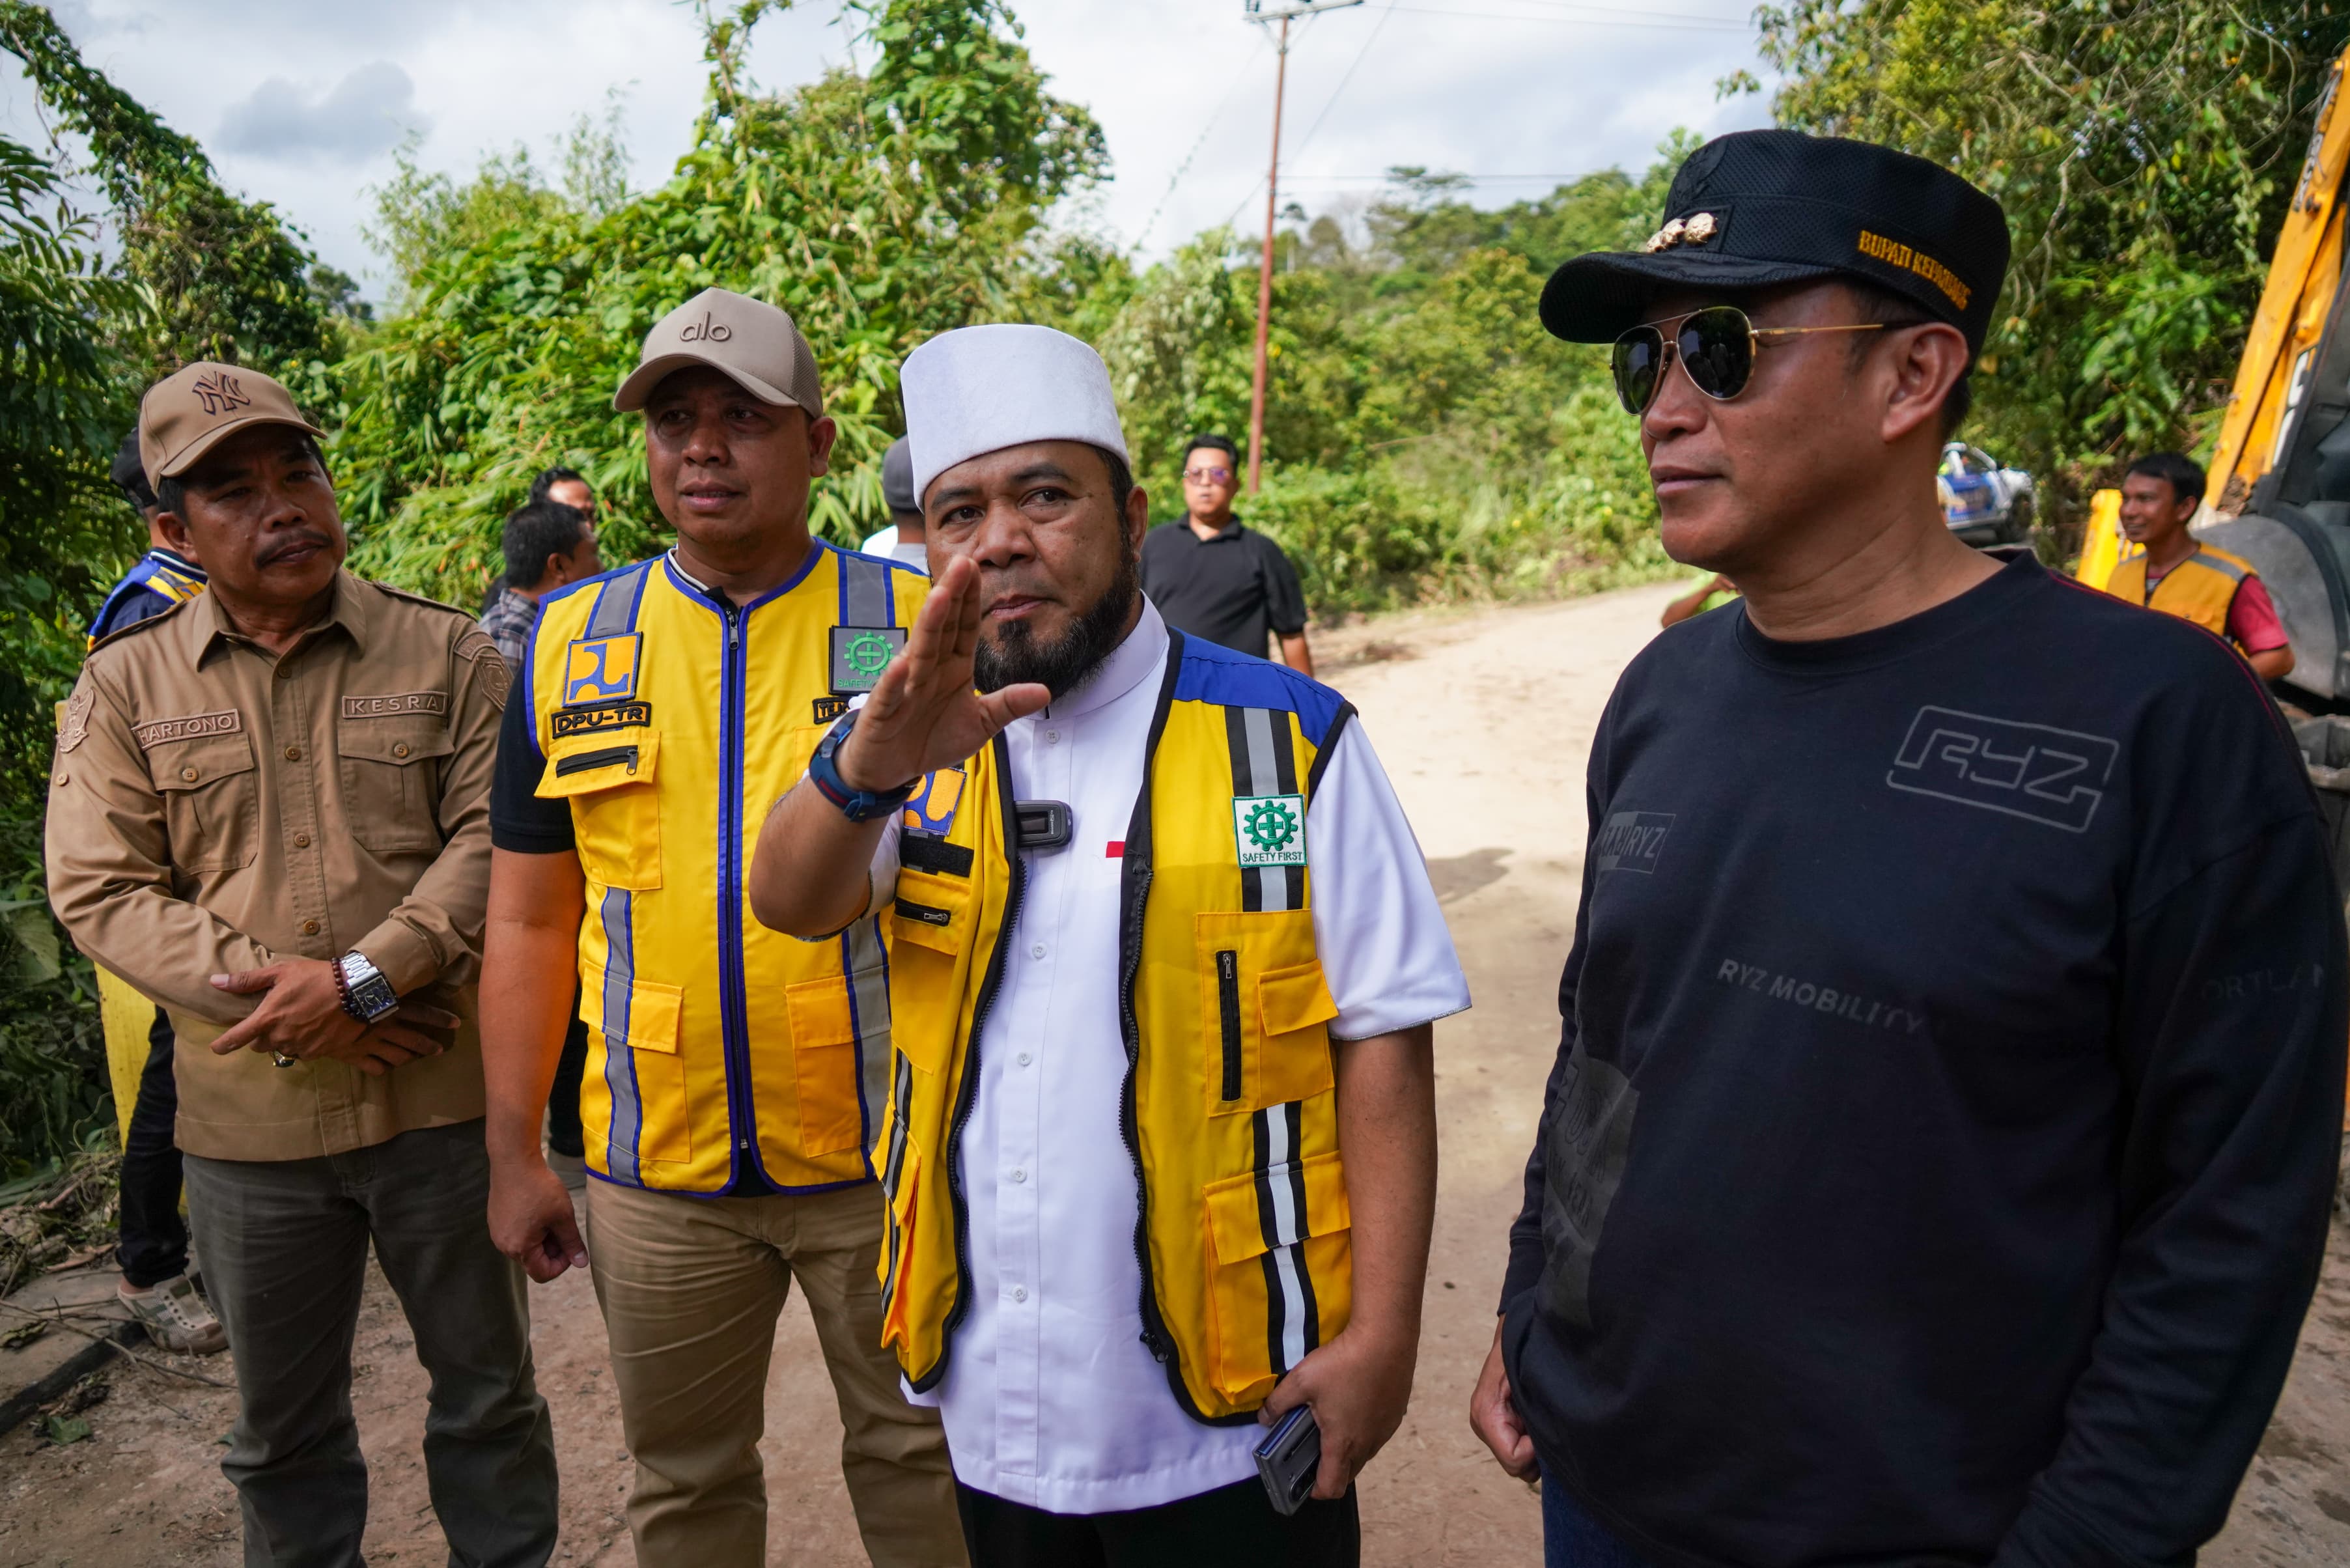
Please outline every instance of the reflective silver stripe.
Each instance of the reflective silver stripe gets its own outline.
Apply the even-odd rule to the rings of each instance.
[[[878,560],[843,552],[837,556],[842,576],[841,601],[844,626],[876,628],[891,625],[888,582],[889,567]]]
[[[1288,793],[1282,788],[1282,759],[1276,748],[1286,745],[1288,714],[1281,714],[1281,731],[1276,733],[1274,714],[1270,710],[1253,708],[1241,711],[1247,756],[1248,793],[1259,796]],[[1243,873],[1256,879],[1259,892],[1257,907],[1267,911],[1302,907],[1303,877],[1292,877],[1290,867],[1259,867]]]
[[[2246,576],[2244,570],[2199,548],[2196,555],[2189,558],[2190,562],[2218,572],[2241,584]]]
[[[910,1108],[911,1066],[901,1055],[895,1059],[891,1105],[889,1149],[881,1177],[885,1198],[885,1215],[889,1256],[881,1290],[881,1310],[885,1317],[899,1282],[902,1240],[895,1199],[903,1171],[903,1160],[908,1139],[907,1120]]]
[[[858,920],[842,937],[854,1011],[860,1076],[860,1106],[865,1128],[876,1127],[889,1079],[891,1025],[887,961],[877,917]],[[869,1139],[864,1151],[870,1156]]]
[[[901,1055],[894,1058],[889,1147],[881,1176],[882,1184],[887,1193],[894,1198],[902,1175],[905,1152],[908,1143],[908,1118],[910,1108],[910,1064]]]
[[[1295,1102],[1265,1108],[1255,1116],[1259,1161],[1256,1180],[1262,1233],[1266,1244],[1263,1265],[1268,1297],[1268,1355],[1274,1373],[1281,1376],[1303,1360],[1309,1347],[1309,1321],[1314,1314],[1296,1245],[1307,1231],[1301,1200],[1296,1141],[1302,1107]]]
[[[629,630],[650,572],[658,566],[658,560],[608,579],[600,587],[583,635],[587,639],[624,634]]]
[[[642,1108],[635,1076],[633,1052],[628,1043],[633,964],[629,894],[624,889],[607,888],[599,909],[607,942],[603,1004],[604,1033],[607,1051],[605,1079],[611,1104],[607,1173],[617,1179],[635,1184],[642,1181],[637,1150],[642,1125]]]

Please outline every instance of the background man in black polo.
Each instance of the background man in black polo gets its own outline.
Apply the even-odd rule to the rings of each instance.
[[[1239,485],[1234,443],[1220,434],[1194,437],[1186,453],[1182,477],[1187,519],[1154,527],[1146,536],[1139,558],[1143,588],[1168,623],[1185,633],[1259,657],[1267,657],[1269,637],[1278,637],[1280,661],[1311,677],[1314,666],[1305,633],[1305,608],[1296,572],[1277,544],[1237,522],[1232,511]]]
[[[1942,168],[1880,147],[1767,130],[1720,138],[1684,163],[1646,251],[1575,257],[1545,287],[1542,320],[1567,341],[1614,343],[1617,390],[1639,424],[1668,554],[1737,582],[1741,601],[1663,631],[1625,671],[1593,741],[1581,912],[1562,981],[1563,1033],[1514,1228],[1496,1343],[1471,1404],[1472,1424],[1513,1474],[1541,1474],[1551,1563],[1756,1568],[1982,1563],[2015,1568],[2185,1564],[2219,1528],[2272,1410],[2323,1258],[2339,1137],[2345,1027],[2345,928],[2314,803],[2282,721],[2241,661],[2212,637],[2045,573],[2029,555],[2003,566],[1950,536],[1933,478],[2002,286],[2010,239],[1998,204]]]

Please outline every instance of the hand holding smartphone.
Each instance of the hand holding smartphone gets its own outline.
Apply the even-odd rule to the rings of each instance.
[[[1318,1471],[1321,1450],[1320,1432],[1309,1405],[1301,1404],[1290,1411],[1253,1452],[1274,1509],[1284,1517],[1294,1515],[1312,1492]]]

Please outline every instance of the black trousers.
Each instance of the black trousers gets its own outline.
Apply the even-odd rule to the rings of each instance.
[[[1274,1511],[1260,1480],[1253,1480],[1153,1508],[1092,1515],[1058,1515],[956,1484],[957,1502],[973,1568],[1357,1568],[1361,1552],[1356,1490],[1335,1501],[1310,1501],[1286,1519]]]
[[[141,1073],[127,1132],[120,1177],[118,1259],[127,1282],[135,1288],[146,1289],[185,1272],[187,1266],[189,1234],[180,1212],[183,1162],[175,1142],[176,1085],[173,1075],[174,1034],[165,1012],[158,1007],[150,1029],[150,1052]]]
[[[551,1088],[548,1108],[548,1141],[550,1151],[577,1158],[584,1156],[584,1133],[580,1107],[580,1096],[588,1048],[587,1027],[578,1016],[576,998],[573,1016],[567,1029]]]

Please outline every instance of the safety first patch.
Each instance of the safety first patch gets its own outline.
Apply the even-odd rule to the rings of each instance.
[[[1238,864],[1244,868],[1266,867],[1305,867],[1307,862],[1305,831],[1305,802],[1302,794],[1236,797],[1232,800]]]
[[[836,696],[849,696],[871,691],[893,658],[905,648],[908,633],[898,628],[833,627],[830,633],[830,690]]]

